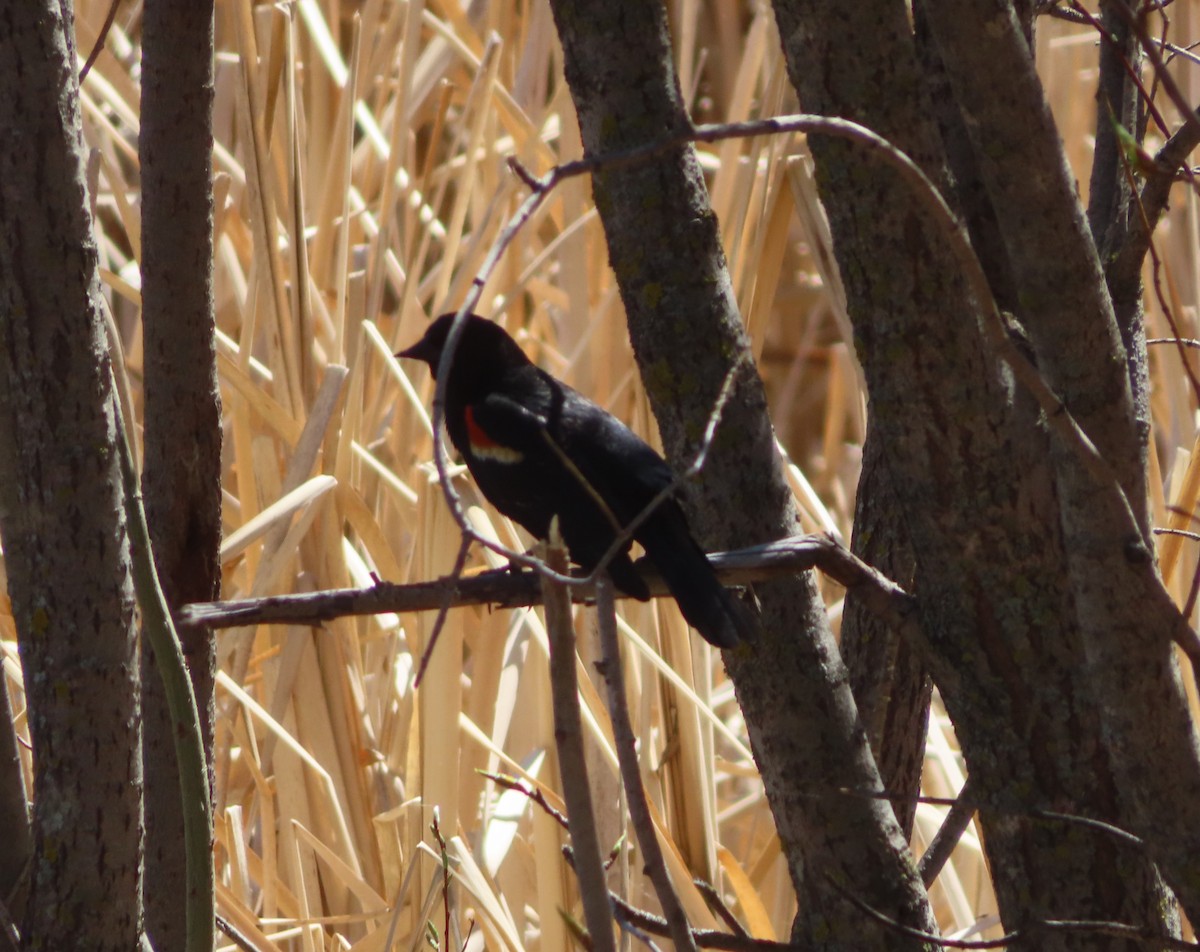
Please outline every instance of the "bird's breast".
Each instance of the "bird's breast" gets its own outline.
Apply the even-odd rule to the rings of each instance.
[[[478,422],[471,406],[465,407],[464,418],[470,451],[477,459],[505,464],[516,464],[523,461],[524,455],[521,451],[501,443],[491,437]]]

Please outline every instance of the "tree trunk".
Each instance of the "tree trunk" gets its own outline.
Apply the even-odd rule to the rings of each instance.
[[[142,178],[142,280],[145,410],[143,492],[159,578],[170,607],[219,597],[221,404],[216,378],[212,278],[211,104],[212,100],[212,2],[164,0],[146,6],[143,24],[143,89],[139,148]],[[178,772],[173,732],[151,649],[143,649],[146,810],[146,928],[156,949],[176,949],[184,946],[186,872]],[[179,632],[198,704],[207,762],[212,763],[212,715],[215,656],[207,628],[180,626]]]
[[[1035,403],[1011,381],[980,332],[981,314],[966,289],[945,237],[935,233],[919,199],[889,170],[844,143],[813,138],[810,142],[867,378],[872,421],[917,560],[914,585],[929,646],[927,661],[955,725],[983,810],[988,855],[1005,926],[1027,928],[1044,918],[1113,919],[1160,931],[1170,924],[1154,869],[1144,856],[1084,827],[1033,820],[1037,808],[1120,822],[1117,787],[1090,679],[1083,672],[1083,633],[1070,592],[1062,586],[1075,540],[1062,534],[1062,486]],[[937,114],[946,133],[967,125],[985,137],[978,112],[964,109],[968,123],[930,98],[904,4],[778,3],[776,12],[790,73],[805,110],[853,118],[893,141],[947,191],[942,135],[928,118]],[[1005,216],[987,185],[987,170],[971,176],[978,146],[955,160],[962,187],[957,195],[981,252],[1004,250],[983,264],[1000,300],[1025,303],[1022,267],[1029,254],[1006,240]],[[1058,934],[1042,936],[1042,948],[1127,948],[1122,940]],[[931,2],[917,8],[918,31],[938,29],[956,14]],[[997,62],[975,52],[970,67],[996,98],[997,76],[979,64]],[[1095,270],[1081,261],[1073,280],[1094,290]],[[1131,486],[1139,481],[1127,447],[1118,454]],[[1014,18],[1011,35],[1029,57],[1029,45]],[[1038,254],[1070,264],[1069,256],[1042,248]]]
[[[877,761],[884,789],[893,794],[891,803],[906,840],[911,840],[924,761],[932,683],[917,649],[866,607],[853,591],[846,596],[840,646],[849,674],[849,682]],[[903,523],[903,516],[890,482],[879,435],[869,426],[864,448],[863,466],[856,503],[852,548],[855,554],[904,587],[911,590],[915,561]]]
[[[141,920],[140,873],[142,833],[140,739],[134,606],[115,431],[115,406],[86,186],[70,4],[17,0],[0,6],[0,130],[0,305],[0,525],[24,675],[35,766],[33,824],[35,851],[21,941],[25,949],[134,949],[139,943]]]
[[[877,791],[881,784],[821,603],[809,577],[759,586],[764,636],[754,648],[725,653],[801,904],[796,933],[815,948],[895,949],[919,945],[863,919],[838,884],[852,884],[856,896],[898,920],[924,930],[936,927],[892,810],[882,801],[845,794],[844,789]],[[598,172],[592,180],[638,361],[669,457],[677,467],[690,461],[727,372],[749,350],[727,275],[715,220],[692,148],[679,148],[637,167]],[[672,64],[664,7],[635,0],[598,4],[557,1],[552,3],[586,152],[593,156],[626,150],[684,127],[686,120]],[[796,530],[794,505],[780,471],[761,380],[743,368],[688,513],[705,547],[732,547],[779,538]]]
[[[962,4],[930,0],[931,23],[959,109],[971,117],[971,141],[1009,253],[1022,306],[1018,316],[1027,330],[1039,370],[1104,459],[1106,474],[1086,467],[1079,452],[1054,439],[1051,455],[1059,485],[1059,518],[1064,529],[1067,576],[1085,651],[1087,678],[1105,734],[1106,754],[1120,790],[1119,823],[1140,834],[1191,918],[1200,917],[1200,745],[1175,662],[1174,636],[1184,623],[1156,573],[1147,514],[1145,428],[1140,424],[1128,359],[1096,251],[1026,44],[1012,15],[977,0]],[[1005,77],[1006,96],[995,96],[995,84],[981,84],[977,65],[981,59]]]

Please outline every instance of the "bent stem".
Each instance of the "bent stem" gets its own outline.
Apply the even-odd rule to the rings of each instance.
[[[654,888],[668,925],[676,949],[694,952],[697,948],[688,920],[672,884],[657,836],[638,765],[634,734],[628,708],[616,626],[615,605],[611,580],[604,577],[597,580],[597,612],[602,660],[595,665],[605,682],[616,751],[630,816],[642,855],[646,872]]]
[[[575,639],[567,587],[544,575],[542,582],[549,647],[549,662],[555,737],[564,798],[573,850],[574,864],[593,952],[615,952],[612,924],[613,920],[592,800],[585,757],[577,680]],[[545,561],[556,573],[566,573],[567,562],[556,519],[551,525],[550,540],[546,546]]]
[[[211,855],[212,810],[206,760],[195,696],[180,644],[156,571],[140,488],[124,418],[119,407],[114,411],[131,546],[135,590],[143,619],[143,629],[149,641],[163,686],[174,736],[182,802],[187,889],[185,913],[186,929],[186,952],[212,952],[216,914],[214,873]]]

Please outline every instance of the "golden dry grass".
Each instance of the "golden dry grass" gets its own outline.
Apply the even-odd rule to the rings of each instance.
[[[430,579],[451,568],[459,537],[432,475],[428,377],[389,355],[418,336],[429,316],[454,307],[525,188],[504,166],[512,154],[537,173],[581,153],[547,5],[496,0],[468,19],[457,3],[309,0],[275,6],[218,2],[215,122],[216,294],[225,431],[225,598],[369,583],[371,571],[393,581]],[[431,617],[344,619],[323,629],[264,627],[219,633],[216,856],[219,911],[262,949],[418,949],[449,920],[449,948],[557,950],[570,946],[560,911],[576,903],[559,827],[520,793],[505,792],[480,771],[513,773],[561,807],[549,707],[545,632],[537,612],[453,611],[421,690],[410,685]],[[835,528],[849,538],[865,402],[799,137],[728,141],[702,153],[732,272],[807,529]],[[757,937],[785,937],[795,909],[788,876],[730,685],[714,652],[687,632],[672,602],[624,607],[627,667],[643,772],[675,879],[695,925],[716,926],[689,877],[713,881]],[[653,424],[630,357],[620,304],[587,181],[566,181],[518,236],[485,288],[480,310],[514,328],[542,363],[653,438]],[[86,133],[97,154],[97,222],[106,286],[121,333],[133,401],[140,402],[136,55],[126,32],[137,9],[122,14],[84,88]],[[795,111],[768,7],[672,3],[681,82],[700,120],[730,121]],[[1167,489],[1154,499],[1157,524],[1185,527],[1200,490],[1193,394],[1174,348],[1154,348],[1156,455]],[[1039,55],[1079,180],[1086,184],[1096,49],[1087,31],[1043,20]],[[1182,188],[1158,241],[1164,297],[1183,336],[1196,336],[1196,196]],[[932,892],[939,920],[948,935],[994,925],[995,905],[977,837],[970,830]],[[586,612],[580,614],[582,695],[604,840],[627,836],[606,710],[593,684]],[[926,793],[950,797],[963,783],[963,764],[944,711],[934,705],[925,774]],[[1163,536],[1161,555],[1169,586],[1183,600],[1197,565],[1194,542]],[[612,871],[614,887],[639,907],[657,908],[639,865],[625,854]],[[79,0],[79,49],[91,50],[108,0]],[[516,548],[525,542],[489,508],[473,506],[474,524]],[[5,671],[20,709],[20,680],[10,617],[3,616]],[[453,875],[447,913],[432,819],[437,815]],[[919,851],[936,830],[944,810],[922,805],[914,844]],[[1174,37],[1195,36],[1195,3],[1174,5]],[[1159,298],[1147,294],[1150,337],[1172,336]],[[834,622],[840,617],[840,590],[824,586]],[[1180,81],[1196,94],[1197,68],[1183,66]]]

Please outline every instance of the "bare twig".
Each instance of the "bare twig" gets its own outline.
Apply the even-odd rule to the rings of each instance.
[[[1192,952],[1200,948],[1197,943],[1158,934],[1149,929],[1121,922],[1102,920],[1044,920],[1033,925],[1025,931],[1033,933],[1033,938],[1039,932],[1074,933],[1091,933],[1129,939],[1156,950],[1161,949],[1180,950],[1180,952]]]
[[[729,952],[796,952],[796,946],[781,942],[725,933],[714,930],[694,929],[691,934],[698,948],[722,950]],[[670,932],[666,920],[658,916],[633,906],[614,894],[610,894],[617,920],[656,935],[669,936]]]
[[[1200,135],[1200,120],[1191,104],[1187,100],[1181,88],[1167,69],[1157,44],[1148,34],[1140,17],[1123,2],[1116,2],[1111,5],[1113,10],[1136,36],[1152,66],[1157,80],[1161,83],[1164,90],[1186,125],[1193,126],[1193,135]]]
[[[5,903],[0,900],[0,934],[3,934],[5,938],[13,950],[20,949],[20,933]]]
[[[918,803],[951,807],[961,804],[975,812],[993,813],[999,816],[1016,817],[1076,825],[1097,831],[1135,848],[1144,849],[1145,843],[1141,837],[1111,823],[1090,817],[1033,807],[1023,808],[992,803],[976,798],[963,799],[961,790],[958,797],[911,796],[884,790],[875,791],[847,788],[843,787],[838,791],[846,795],[893,801],[912,800]]]
[[[550,655],[549,664],[556,745],[579,886],[592,949],[596,952],[614,952],[612,919],[585,758],[577,682],[575,638],[567,588],[544,576],[542,582]],[[565,573],[566,557],[555,520],[551,527],[551,539],[546,548],[546,562],[553,571]]]
[[[623,529],[618,526],[618,533],[595,567],[586,577],[585,582],[593,584],[607,571],[607,567],[614,557],[624,548],[640,526],[669,498],[673,496],[685,482],[700,472],[707,458],[725,407],[732,394],[737,372],[743,364],[745,355],[741,355],[730,367],[709,416],[699,450],[688,468],[675,476],[673,480],[650,500],[643,508]]]
[[[1146,89],[1137,70],[1122,53],[1121,45],[1099,19],[1084,7],[1076,0],[1070,0],[1071,9],[1080,17],[1083,22],[1089,25],[1099,34],[1103,41],[1109,44],[1116,51],[1124,71],[1138,91],[1149,116],[1164,136],[1170,135],[1165,120],[1155,104],[1152,92]]]
[[[831,877],[826,877],[837,892],[858,909],[875,921],[904,936],[948,948],[978,950],[997,949],[1004,948],[1019,937],[1020,932],[1013,932],[994,940],[959,940],[947,938],[908,926],[872,907]]]
[[[592,944],[586,928],[572,915],[567,910],[560,908],[559,910],[560,917],[577,944],[587,952],[591,952],[592,948]]]
[[[551,817],[565,830],[569,830],[569,825],[566,817],[547,802],[543,793],[537,788],[530,789],[521,779],[507,775],[480,770],[479,774],[506,789],[518,791],[522,793]]]
[[[954,832],[955,814],[965,815],[968,823],[974,812],[984,810],[1001,814],[1076,825],[1095,830],[1137,848],[1145,846],[1141,838],[1107,822],[1077,815],[1040,809],[1008,810],[980,802],[972,796],[969,779],[956,798],[917,796],[917,802],[950,807],[951,812],[921,861],[920,869],[927,888],[945,860],[926,859],[939,851],[938,842],[955,842],[962,831]],[[1073,920],[1050,920],[995,940],[969,941],[942,938],[903,926],[878,911],[854,901],[859,908],[883,923],[893,926],[914,938],[923,938],[947,948],[976,949],[1002,948],[1009,943],[1028,938],[1040,928],[1055,931],[1094,931],[1142,940],[1148,944],[1163,943],[1166,948],[1195,950],[1199,945],[1171,940],[1120,923]],[[711,930],[690,930],[696,947],[736,952],[780,952],[793,947],[783,943],[749,937],[736,919],[721,915],[736,933],[732,935]],[[672,935],[666,919],[632,906],[619,896],[609,893],[618,922],[661,936]],[[488,777],[508,789],[520,789],[565,828],[567,820],[546,802],[539,790],[530,791],[521,781],[504,775],[484,773]],[[845,794],[892,800],[901,796],[887,791],[866,791],[843,789]],[[713,888],[698,881],[696,885],[704,892]]]
[[[438,811],[435,807],[431,824],[431,831],[438,845],[442,872],[442,895],[444,910],[444,929],[442,935],[442,948],[448,947],[451,931],[450,882],[450,862],[445,840],[441,832]]]
[[[853,905],[871,918],[890,929],[911,938],[952,949],[983,950],[1005,948],[1021,941],[1035,947],[1038,937],[1046,933],[1097,934],[1114,936],[1131,940],[1158,949],[1184,950],[1191,952],[1200,948],[1198,944],[1153,932],[1149,929],[1125,923],[1103,920],[1032,920],[1022,927],[996,939],[984,940],[960,940],[943,937],[907,926],[865,903],[851,891],[831,879],[834,888]]]
[[[661,952],[660,947],[654,942],[649,933],[640,929],[627,919],[621,916],[615,916],[616,922],[621,931],[635,938],[642,943],[653,952]]]
[[[213,810],[205,748],[201,735],[197,702],[178,635],[155,567],[153,549],[130,439],[119,406],[115,410],[117,448],[133,561],[132,571],[134,586],[143,619],[143,636],[151,647],[162,685],[172,727],[182,803],[183,844],[186,854],[185,944],[187,952],[198,952],[212,948],[213,923],[216,913],[215,885],[210,846]],[[120,393],[114,379],[112,385],[113,393]]]
[[[453,598],[453,588],[446,586],[433,627],[429,634],[426,646],[423,652],[414,677],[413,684],[414,689],[419,686],[430,662],[434,648],[445,623]],[[463,536],[455,562],[449,577],[454,580],[462,577],[470,547],[469,539]]]
[[[1181,342],[1180,331],[1173,310],[1162,287],[1162,263],[1156,249],[1152,236],[1156,222],[1152,223],[1145,207],[1140,201],[1135,204],[1142,232],[1150,237],[1146,244],[1146,251],[1151,259],[1151,275],[1155,294],[1161,310],[1168,323],[1172,336],[1177,342]],[[1200,383],[1188,360],[1182,343],[1177,343],[1181,364],[1195,395],[1200,398]],[[1136,195],[1137,189],[1130,157],[1122,153],[1122,169],[1131,193]],[[1156,169],[1157,174],[1173,174],[1174,168]],[[1193,605],[1189,602],[1183,612],[1184,617],[1190,617]]]
[[[439,610],[448,599],[450,607],[489,605],[501,608],[526,607],[542,603],[542,596],[537,573],[500,569],[469,576],[402,585],[383,582],[368,587],[215,602],[192,603],[179,610],[179,622],[219,628],[268,623],[316,625],[339,617],[385,613]],[[763,545],[708,555],[721,581],[727,585],[743,585],[817,568],[864,599],[865,604],[889,623],[915,634],[915,601],[905,590],[852,554],[831,535],[796,536]],[[660,575],[642,559],[636,565],[654,596],[670,594]],[[595,595],[593,585],[571,586],[571,597],[577,601],[588,601]]]
[[[1175,337],[1169,337],[1167,338],[1151,338],[1146,340],[1147,345],[1171,344],[1191,348],[1200,348],[1200,339]]]
[[[676,949],[696,951],[696,947],[686,915],[671,881],[657,836],[641,776],[636,751],[636,738],[629,715],[616,624],[615,605],[611,580],[604,578],[597,582],[598,626],[602,660],[595,665],[605,682],[614,741],[621,776],[626,795],[630,819],[638,840],[646,873],[651,882],[670,928],[670,933]]]
[[[1176,180],[1176,173],[1156,170],[1177,170],[1183,167],[1186,158],[1200,143],[1200,124],[1191,121],[1183,123],[1180,127],[1155,154],[1138,197],[1141,214],[1139,221],[1145,222],[1142,228],[1132,230],[1124,245],[1106,269],[1106,273],[1124,275],[1137,274],[1149,248],[1153,231],[1166,209],[1171,190]]]
[[[104,22],[99,32],[95,43],[80,71],[78,83],[81,85],[103,49],[108,35],[114,22],[121,0],[112,0]]]
[[[258,952],[258,947],[235,926],[223,916],[217,915],[215,921],[217,928],[236,946],[244,952]]]
[[[937,833],[918,862],[918,871],[926,888],[930,888],[949,859],[962,836],[969,826],[975,811],[972,798],[971,782],[969,778],[964,784]]]
[[[1187,530],[1178,529],[1163,527],[1157,527],[1152,530],[1155,534],[1176,535],[1195,541],[1200,541],[1200,533]]]
[[[749,937],[749,933],[729,908],[718,890],[711,883],[699,878],[694,878],[693,884],[701,894],[709,908],[719,916],[735,935]]]

